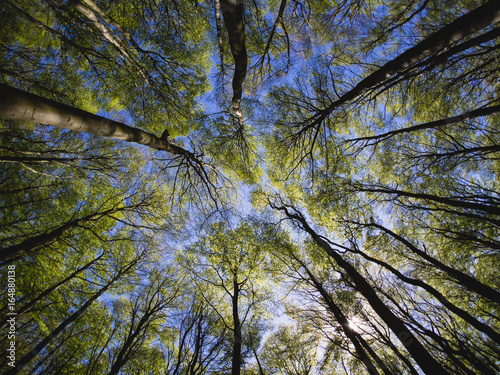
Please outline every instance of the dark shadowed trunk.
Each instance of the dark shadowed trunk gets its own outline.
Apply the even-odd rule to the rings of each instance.
[[[136,265],[140,258],[137,258],[125,267],[119,270],[116,274],[105,286],[100,289],[91,297],[76,311],[61,323],[28,353],[18,361],[16,362],[16,366],[10,369],[5,375],[13,375],[18,373],[33,359],[50,343],[59,335],[82,314],[86,311],[88,307],[104,293],[119,279]],[[31,370],[36,372],[36,367]]]
[[[39,247],[55,241],[69,231],[75,228],[80,227],[86,223],[93,222],[118,212],[128,211],[129,207],[119,207],[91,214],[79,219],[72,220],[56,228],[49,232],[45,233],[29,238],[22,242],[16,245],[1,249],[0,254],[0,262],[11,258],[21,256]]]
[[[16,319],[18,319],[24,314],[28,312],[46,297],[61,287],[66,284],[75,277],[82,272],[87,269],[100,259],[105,254],[103,253],[98,257],[72,273],[67,277],[38,295],[38,296],[28,303],[24,305],[18,310],[16,312]],[[7,326],[7,316],[0,323],[0,332]]]
[[[363,224],[361,225],[378,228],[406,246],[410,250],[440,270],[446,273],[450,277],[469,290],[474,292],[497,303],[500,303],[500,293],[496,290],[472,277],[460,271],[448,266],[436,259],[432,257],[426,252],[418,248],[406,239],[381,225],[373,223],[371,224]]]
[[[314,287],[320,294],[323,300],[326,304],[329,310],[334,316],[337,321],[340,325],[345,335],[352,343],[359,358],[365,365],[370,375],[379,375],[378,371],[371,359],[363,348],[361,341],[364,341],[360,335],[352,329],[347,318],[338,305],[333,300],[329,294],[324,288],[322,284],[312,273],[303,262],[295,258],[301,265],[304,270],[305,270],[310,281]],[[384,365],[383,368],[386,374],[389,375],[388,371]]]
[[[224,21],[229,38],[229,42],[232,54],[235,64],[235,71],[232,83],[233,91],[232,105],[235,112],[240,117],[240,105],[242,94],[242,85],[246,76],[247,68],[247,54],[245,42],[245,38],[243,16],[243,6],[241,0],[220,0],[221,7]]]
[[[347,140],[346,142],[366,142],[367,145],[373,145],[399,134],[418,132],[425,129],[434,129],[461,122],[479,117],[488,116],[495,114],[500,113],[500,104],[482,108],[463,113],[459,115],[438,120],[391,131],[377,135],[356,138]]]
[[[422,280],[412,278],[403,274],[389,264],[378,259],[372,257],[358,249],[350,251],[360,255],[369,261],[379,265],[390,271],[400,279],[406,283],[422,288],[441,302],[443,306],[461,318],[472,326],[490,337],[491,339],[500,344],[500,334],[491,327],[475,318],[467,311],[459,307],[446,298],[443,294],[433,287]]]
[[[439,52],[469,35],[482,29],[492,24],[500,21],[500,2],[497,0],[490,0],[490,1],[454,21],[431,35],[413,47],[407,50],[372,73],[358,83],[354,88],[343,94],[335,101],[328,106],[311,117],[300,131],[301,133],[319,125],[330,114],[336,109],[354,99],[369,90],[379,85],[392,76],[402,72],[409,67],[429,57],[435,53]]]
[[[347,274],[352,280],[356,288],[365,298],[373,309],[385,323],[391,329],[425,374],[430,375],[448,375],[448,373],[434,358],[406,326],[379,297],[374,289],[368,282],[356,269],[352,264],[344,259],[341,254],[335,251],[322,236],[318,235],[309,225],[303,216],[296,210],[294,214],[290,212],[291,207],[278,206],[271,204],[272,208],[284,212],[286,216],[301,225],[302,229],[308,233],[317,245],[324,249],[328,255],[334,259],[338,266],[345,270]]]
[[[235,276],[233,283],[232,310],[233,320],[233,324],[234,340],[232,358],[232,364],[231,375],[239,375],[241,367],[241,359],[242,337],[241,324],[239,316],[239,312],[238,303],[239,298],[240,286]]]

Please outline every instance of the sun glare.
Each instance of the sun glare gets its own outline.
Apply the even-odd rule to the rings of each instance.
[[[349,319],[349,327],[354,331],[358,333],[362,332],[362,331],[361,327],[363,323],[362,322],[359,318],[355,317],[351,317],[353,318]]]

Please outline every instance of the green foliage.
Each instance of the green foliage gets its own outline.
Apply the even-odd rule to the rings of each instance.
[[[213,1],[49,1],[1,0],[0,5],[0,74],[2,83],[160,135],[168,129],[168,141],[195,157],[137,147],[85,134],[1,119],[0,128],[0,207],[1,281],[6,286],[8,265],[16,267],[16,361],[26,359],[39,344],[50,338],[19,373],[54,374],[274,374],[369,373],[363,352],[379,373],[426,373],[421,363],[368,299],[344,265],[351,265],[398,321],[410,330],[424,351],[450,374],[490,374],[500,372],[498,303],[500,202],[499,145],[498,24],[484,25],[462,35],[429,55],[421,43],[486,1],[469,0],[341,1],[243,1],[248,68],[239,114],[230,109],[233,59],[224,23],[219,46]],[[376,74],[400,59],[412,47],[416,57],[383,76]],[[241,369],[230,368],[241,333]],[[7,289],[0,294],[0,311],[10,309]],[[50,336],[82,307],[82,312],[56,335]],[[486,115],[470,115],[487,108],[494,108]],[[9,343],[5,335],[0,338],[2,349]],[[4,355],[0,366],[10,371]],[[351,328],[341,324],[343,315]]]

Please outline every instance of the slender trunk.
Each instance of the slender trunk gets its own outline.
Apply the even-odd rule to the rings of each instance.
[[[236,114],[240,114],[240,105],[242,94],[242,85],[246,76],[248,59],[246,49],[243,16],[243,6],[241,0],[220,0],[221,7],[224,21],[229,38],[229,42],[232,54],[235,64],[235,71],[232,82],[233,90],[233,95],[232,102],[233,108]]]
[[[16,312],[16,319],[18,319],[24,314],[28,312],[46,297],[67,283],[74,278],[80,273],[87,269],[100,259],[104,253],[98,257],[94,259],[90,262],[75,271],[63,280],[41,293],[34,299],[28,303],[24,305],[18,310]],[[0,322],[0,332],[8,325],[7,317]]]
[[[500,105],[493,105],[493,106],[481,108],[463,113],[459,115],[430,122],[400,129],[373,136],[361,137],[347,140],[346,142],[354,142],[367,141],[365,142],[375,141],[372,145],[381,141],[399,134],[409,133],[427,129],[433,129],[465,121],[466,120],[490,115],[500,113]]]
[[[219,53],[221,73],[221,77],[222,84],[221,84],[223,92],[225,92],[224,85],[225,87],[225,77],[224,54],[224,49],[222,29],[221,12],[221,5],[219,0],[214,0],[214,7],[216,24],[217,36],[218,45],[219,49]]]
[[[241,325],[239,315],[239,305],[238,307],[239,293],[240,289],[236,277],[235,277],[233,281],[233,287],[232,306],[233,326],[234,340],[232,358],[232,364],[231,375],[239,375],[241,368],[241,359],[242,337]]]
[[[449,47],[433,56],[407,68],[397,74],[386,81],[380,83],[371,89],[376,90],[379,88],[384,88],[379,93],[379,94],[387,90],[399,82],[415,77],[433,69],[438,65],[446,63],[448,59],[459,53],[471,48],[495,39],[500,35],[500,28],[494,28],[494,29],[478,36],[471,38],[460,44]],[[468,56],[458,55],[457,61]],[[449,65],[453,66],[454,62],[453,60]]]
[[[179,339],[176,362],[175,368],[172,371],[172,375],[176,375],[180,373],[180,369],[183,362],[183,357],[185,351],[184,348],[186,345],[187,338],[189,333],[190,333],[194,326],[196,321],[194,317],[191,321],[188,320],[192,317],[189,315],[184,318],[180,325],[180,330],[181,336]],[[194,313],[191,307],[190,314]],[[186,321],[190,323],[185,325]],[[195,315],[197,317],[197,311]],[[182,332],[183,327],[184,331]]]
[[[38,123],[75,131],[90,133],[96,135],[137,143],[174,154],[183,156],[198,163],[201,163],[194,154],[164,139],[136,128],[66,105],[5,85],[0,84],[0,117],[16,120]]]
[[[414,205],[415,208],[426,210],[435,210],[452,213],[463,216],[472,218],[490,223],[497,227],[500,227],[500,220],[474,213],[476,211],[480,211],[484,213],[496,216],[500,216],[500,207],[497,199],[493,199],[493,197],[483,196],[483,201],[490,200],[491,204],[478,203],[470,200],[472,197],[463,196],[458,198],[452,197],[441,197],[436,195],[423,193],[415,193],[396,189],[388,188],[381,186],[364,186],[355,182],[352,187],[357,191],[363,192],[380,193],[390,195],[395,195],[394,200],[403,197],[413,198],[417,200],[432,202],[445,205],[441,206],[430,207]],[[460,211],[447,209],[445,206],[460,208],[473,211]]]
[[[306,272],[309,278],[318,292],[319,292],[323,300],[332,314],[336,317],[335,318],[340,325],[344,333],[353,345],[359,358],[365,365],[370,375],[379,375],[379,372],[368,355],[363,348],[360,341],[360,335],[352,329],[347,318],[343,313],[339,306],[335,303],[329,294],[324,288],[323,286],[310,271],[303,262],[296,258],[295,258]]]
[[[484,28],[496,22],[500,21],[500,3],[496,0],[492,0],[457,19],[428,37],[413,47],[407,50],[372,73],[359,82],[354,88],[340,96],[337,100],[324,109],[312,116],[299,133],[303,133],[309,129],[320,125],[324,119],[336,109],[352,100],[374,87],[380,84],[392,76],[403,71],[412,65],[434,54],[459,41],[467,36]]]
[[[140,320],[136,328],[131,327],[131,331],[129,335],[123,344],[112,365],[108,375],[114,375],[118,374],[120,370],[127,362],[130,358],[131,353],[131,349],[133,345],[136,341],[136,339],[143,330],[147,329],[148,321],[151,316],[152,311],[150,314],[145,314]]]
[[[464,42],[458,45],[456,45],[443,51],[433,58],[429,65],[429,61],[424,61],[415,65],[415,67],[422,67],[428,65],[425,69],[428,70],[432,68],[437,65],[444,63],[451,57],[459,53],[471,48],[490,41],[496,39],[500,34],[500,28],[497,27],[485,33],[475,37],[471,38]]]
[[[452,151],[440,153],[431,153],[423,154],[412,157],[412,159],[431,158],[450,158],[456,156],[471,154],[474,154],[474,156],[486,155],[491,153],[495,153],[500,151],[500,145],[496,144],[498,145],[480,146],[460,149]]]
[[[84,313],[89,306],[112,286],[112,284],[118,280],[122,276],[124,272],[120,272],[109,282],[88,300],[75,312],[65,320],[47,336],[27,354],[15,364],[17,365],[4,374],[7,375],[13,375],[18,373],[34,358],[51,342],[83,313]]]
[[[473,375],[477,373],[470,369],[471,364],[482,371],[478,373],[485,375],[494,375],[496,374],[481,362],[474,354],[474,348],[465,346],[460,344],[463,338],[459,333],[454,337],[460,345],[453,344],[449,338],[445,338],[441,335],[440,331],[435,329],[435,327],[425,327],[419,320],[414,318],[409,312],[407,308],[399,306],[393,293],[385,291],[379,288],[379,291],[390,301],[397,306],[402,316],[404,316],[407,320],[409,325],[411,324],[415,329],[419,331],[422,336],[426,336],[435,341],[441,348],[442,353],[444,353],[449,363],[453,363],[458,368],[462,369],[463,372],[467,374]],[[494,351],[498,353],[498,349]]]
[[[108,375],[117,375],[125,364],[140,350],[142,344],[146,338],[146,334],[153,323],[159,317],[161,313],[173,300],[177,295],[179,290],[177,287],[172,295],[167,297],[162,295],[161,289],[164,285],[162,282],[160,285],[150,284],[149,289],[142,292],[147,294],[143,301],[140,293],[134,302],[132,308],[128,331],[120,348],[113,361]]]
[[[277,18],[276,18],[268,38],[268,40],[263,52],[262,52],[261,56],[258,61],[257,64],[263,64],[264,61],[268,53],[272,43],[273,38],[278,26],[279,25],[283,23],[283,16],[284,12],[287,2],[287,0],[281,0],[280,7],[279,9]]]
[[[383,344],[391,349],[395,354],[407,367],[411,375],[419,375],[419,374],[409,359],[403,355],[399,349],[395,346],[391,339],[385,336],[379,329],[375,324],[371,324],[371,326],[381,339]]]
[[[68,3],[71,5],[91,22],[93,23],[96,28],[102,35],[116,50],[124,60],[130,62],[140,74],[146,83],[154,88],[150,79],[150,77],[146,70],[132,57],[123,41],[119,37],[115,37],[110,28],[107,27],[106,24],[100,21],[96,13],[100,13],[100,16],[105,18],[108,22],[112,22],[97,6],[96,4],[91,1],[85,1],[73,0]],[[123,28],[119,27],[119,31],[123,32]],[[118,24],[114,21],[114,27]]]
[[[457,281],[462,286],[496,303],[500,304],[500,292],[470,276],[462,272],[444,264],[418,248],[409,241],[381,225],[373,223],[374,224],[362,224],[365,226],[371,226],[379,229],[388,234],[392,237],[406,246],[410,250],[437,268],[444,272],[449,276]]]
[[[86,47],[83,47],[75,43],[69,39],[59,32],[51,28],[29,14],[20,8],[17,7],[9,1],[5,0],[0,0],[0,2],[15,12],[19,16],[30,22],[40,29],[51,34],[63,42],[79,51],[79,52],[83,54],[88,53],[95,56],[99,53]]]
[[[200,319],[197,321],[196,328],[196,337],[194,347],[194,351],[188,366],[190,375],[197,375],[197,370],[202,364],[201,353],[203,348],[204,340],[203,331],[202,333],[203,327],[202,328],[203,322],[202,315],[200,315]]]
[[[362,336],[358,334],[358,338],[361,345],[365,348],[369,355],[373,358],[375,362],[383,371],[385,375],[393,375],[393,372],[389,369],[378,355],[371,347]]]
[[[394,333],[422,370],[426,375],[449,374],[432,356],[405,325],[378,296],[376,292],[363,276],[347,261],[338,253],[319,235],[311,228],[302,215],[290,213],[287,207],[279,207],[271,205],[275,209],[280,210],[285,212],[286,216],[301,224],[303,230],[308,233],[317,245],[324,249],[347,274],[352,280],[356,288],[365,298],[373,309]]]
[[[385,262],[372,257],[359,250],[352,250],[352,252],[360,255],[369,261],[378,264],[391,272],[404,282],[421,288],[433,296],[441,302],[443,306],[461,318],[475,328],[490,337],[494,341],[500,344],[500,334],[498,333],[492,328],[486,324],[481,322],[466,311],[457,306],[451,302],[441,293],[433,287],[421,280],[414,279],[404,275],[393,267]]]
[[[29,238],[22,242],[16,245],[1,249],[0,257],[0,261],[4,261],[10,258],[21,256],[34,249],[47,244],[59,238],[67,232],[87,222],[97,220],[103,217],[108,216],[114,213],[128,209],[125,207],[117,208],[91,214],[79,219],[76,219],[66,223],[47,233],[44,233],[34,237]]]
[[[259,375],[265,375],[265,374],[260,361],[258,356],[257,352],[253,346],[252,347],[252,351],[256,360],[258,367],[259,371]]]

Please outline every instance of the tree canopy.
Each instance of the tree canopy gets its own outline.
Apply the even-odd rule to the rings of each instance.
[[[0,321],[0,367],[5,374],[249,374],[413,374],[499,374],[500,363],[500,2],[493,0],[342,0],[252,0],[136,0],[124,1],[90,0],[48,1],[0,0]]]

